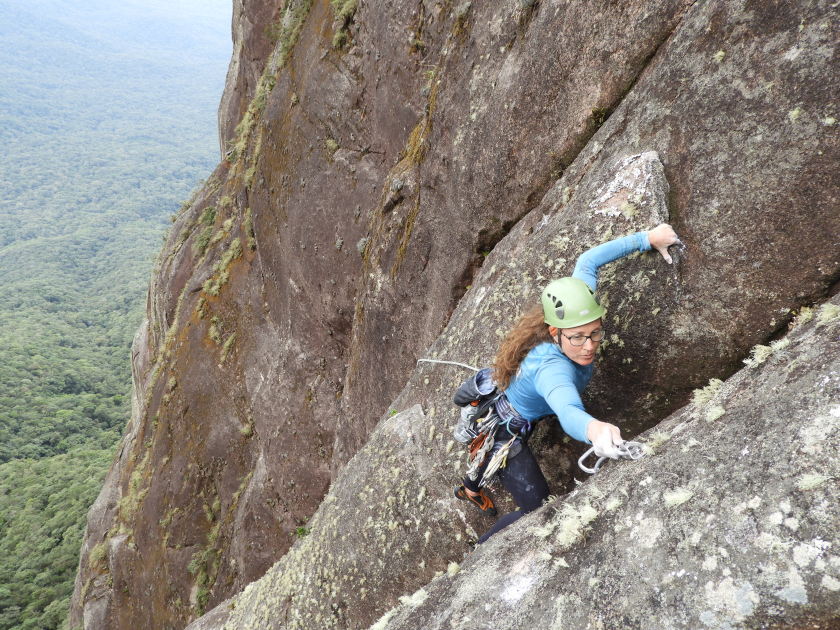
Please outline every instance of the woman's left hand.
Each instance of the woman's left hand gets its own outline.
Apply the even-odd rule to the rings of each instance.
[[[681,242],[669,224],[662,224],[647,233],[651,247],[659,251],[668,264],[672,264],[672,259],[668,251],[669,246],[677,244],[681,244]]]
[[[613,459],[619,459],[619,454],[618,447],[624,444],[619,428],[610,424],[596,420],[592,420],[587,427],[587,437],[593,445],[595,455],[599,457],[607,457]]]

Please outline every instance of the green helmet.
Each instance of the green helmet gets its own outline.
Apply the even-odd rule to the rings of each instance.
[[[550,282],[541,293],[541,300],[546,323],[557,328],[571,328],[583,325],[601,318],[605,312],[598,297],[592,289],[582,280],[570,277],[566,277]]]

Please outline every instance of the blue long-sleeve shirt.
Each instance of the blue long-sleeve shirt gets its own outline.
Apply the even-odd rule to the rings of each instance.
[[[508,399],[516,411],[527,420],[534,420],[545,415],[556,414],[565,432],[574,439],[589,443],[586,434],[588,425],[594,418],[585,411],[580,396],[590,381],[594,370],[594,363],[584,367],[572,361],[562,353],[558,345],[551,343],[542,343],[531,350],[522,363],[519,370],[505,391]],[[651,247],[646,231],[604,243],[589,250],[579,257],[572,276],[586,282],[593,290],[597,290],[597,275],[600,267],[636,251],[648,251]]]

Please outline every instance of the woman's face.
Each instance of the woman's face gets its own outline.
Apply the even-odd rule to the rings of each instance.
[[[596,351],[600,342],[594,342],[588,338],[582,346],[576,346],[571,344],[568,338],[577,335],[590,336],[596,331],[602,330],[602,324],[600,319],[594,321],[584,325],[572,328],[561,329],[557,335],[554,335],[555,340],[560,344],[562,350],[567,357],[574,362],[584,366],[591,364],[594,360]]]

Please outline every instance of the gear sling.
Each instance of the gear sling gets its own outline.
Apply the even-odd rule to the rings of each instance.
[[[463,487],[475,492],[479,492],[499,479],[520,508],[505,515],[476,542],[480,543],[524,515],[539,508],[549,495],[548,485],[536,460],[525,442],[535,421],[528,422],[515,411],[503,393],[499,392],[492,382],[491,368],[484,368],[463,383],[454,397],[454,403],[461,407],[461,416],[454,433],[457,440],[470,446],[469,464]],[[496,514],[493,508],[488,514]]]

